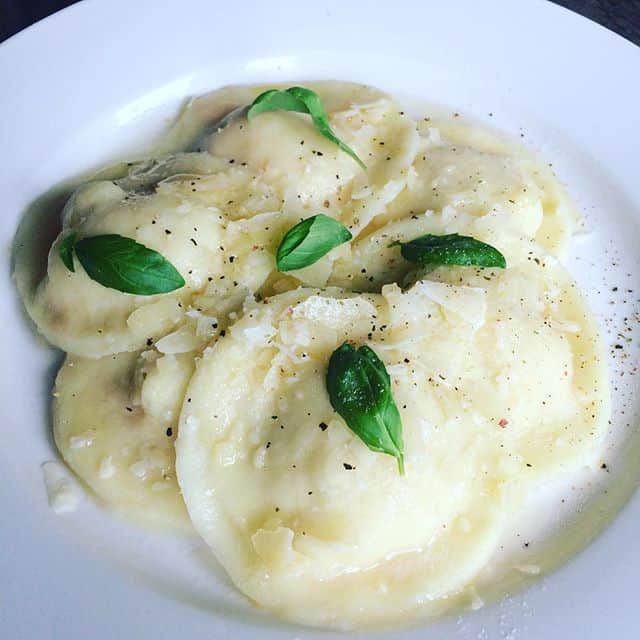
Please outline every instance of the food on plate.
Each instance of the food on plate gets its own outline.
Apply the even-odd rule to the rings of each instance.
[[[137,351],[180,326],[190,308],[198,308],[202,297],[207,295],[211,313],[225,313],[227,307],[259,287],[271,270],[271,259],[262,249],[262,236],[270,218],[238,218],[224,209],[225,203],[236,197],[239,206],[254,196],[258,203],[250,209],[255,215],[276,208],[267,186],[256,185],[256,194],[251,191],[254,181],[246,168],[229,168],[228,163],[211,158],[206,160],[182,158],[179,174],[173,174],[140,192],[134,188],[127,190],[112,182],[90,182],[74,195],[64,213],[63,230],[51,249],[47,274],[26,305],[37,326],[52,343],[69,352],[93,358],[128,351]],[[59,251],[71,233],[78,239],[97,239],[115,235],[133,241],[166,260],[185,281],[185,285],[158,295],[133,295],[97,282],[74,255]],[[128,247],[117,246],[123,266],[142,270],[148,267],[146,256],[138,256]],[[106,255],[113,257],[114,248],[104,244],[94,247],[94,261]],[[125,283],[131,275],[120,273],[120,280]],[[133,181],[127,178],[123,181],[129,188]],[[72,271],[67,264],[71,259],[75,265]],[[274,222],[276,230],[282,222]]]
[[[431,602],[450,595],[472,580],[494,550],[504,521],[537,482],[581,464],[596,462],[607,406],[598,381],[602,366],[594,326],[564,270],[552,261],[533,270],[527,265],[502,271],[438,270],[403,292],[395,283],[384,286],[381,294],[353,295],[340,290],[295,290],[246,307],[242,318],[206,353],[189,385],[180,420],[177,453],[178,477],[192,521],[237,585],[255,601],[288,618],[312,625],[360,627],[412,619]],[[346,428],[329,386],[333,356],[345,342],[366,346],[385,363],[402,426],[403,456],[384,455]],[[356,390],[358,405],[366,406],[373,383]]]
[[[324,82],[301,86],[227,88],[190,101],[152,158],[124,164],[108,181],[103,174],[78,187],[63,211],[61,232],[50,249],[46,275],[34,290],[22,292],[28,312],[48,341],[68,353],[56,380],[53,405],[54,439],[67,465],[112,510],[169,528],[193,526],[239,589],[253,601],[287,619],[324,628],[366,628],[394,625],[437,614],[473,585],[499,549],[501,538],[534,489],[598,463],[609,415],[607,366],[596,324],[561,260],[580,221],[568,196],[551,171],[531,153],[480,126],[444,114],[414,119],[386,93],[356,84]]]
[[[65,461],[102,500],[114,509],[134,514],[143,521],[180,526],[189,523],[176,479],[174,441],[177,434],[176,427],[185,389],[194,367],[194,359],[192,353],[164,354],[152,350],[106,356],[97,360],[69,355],[58,374],[54,391],[53,416],[55,442]]]

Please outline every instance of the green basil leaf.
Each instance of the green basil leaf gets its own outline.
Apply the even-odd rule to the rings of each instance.
[[[74,246],[77,240],[77,233],[71,233],[64,238],[60,243],[58,249],[59,255],[62,261],[69,271],[75,272],[73,257]]]
[[[506,268],[506,261],[504,255],[492,246],[468,236],[463,236],[455,233],[446,235],[434,235],[428,234],[407,242],[395,242],[388,246],[400,245],[401,249],[401,254],[406,260],[423,265],[448,265],[471,266]]]
[[[126,293],[141,295],[152,295],[174,291],[184,286],[185,281],[175,267],[159,253],[138,243],[133,239],[114,234],[82,238],[75,245],[76,256],[90,278],[102,285]]]
[[[332,407],[343,419],[351,430],[373,451],[387,454],[396,457],[400,474],[404,474],[404,449],[401,418],[391,392],[390,378],[384,365],[372,349],[365,345],[356,349],[345,341],[331,356],[326,377],[326,385]]]
[[[283,238],[277,250],[276,261],[278,270],[284,272],[304,268],[316,262],[334,248],[350,240],[353,236],[346,227],[336,220],[323,214],[318,214],[302,221],[289,229]]]
[[[320,134],[335,144],[343,151],[352,157],[366,171],[366,166],[353,150],[336,136],[330,126],[327,114],[320,98],[313,90],[296,86],[283,91],[274,89],[263,92],[253,102],[248,112],[249,119],[268,111],[281,110],[292,111],[309,114],[314,125]]]
[[[277,110],[291,111],[303,113],[309,113],[305,103],[287,91],[283,91],[275,89],[271,89],[264,92],[257,96],[249,109],[247,116],[250,119],[262,113]]]

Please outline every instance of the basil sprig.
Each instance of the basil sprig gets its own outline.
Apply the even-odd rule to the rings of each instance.
[[[148,248],[132,239],[115,234],[100,235],[78,239],[77,234],[73,233],[62,240],[58,249],[61,260],[70,271],[75,272],[73,257],[74,253],[89,277],[103,286],[127,293],[139,295],[152,295],[170,292],[180,288],[185,284],[184,279],[172,264],[158,252]]]
[[[331,356],[326,377],[326,385],[332,407],[344,420],[349,428],[373,451],[387,454],[396,457],[400,474],[404,475],[404,449],[401,418],[391,392],[390,377],[384,365],[373,350],[365,345],[357,349],[345,341]]]
[[[276,261],[278,270],[284,272],[304,268],[316,262],[334,248],[350,240],[353,236],[346,227],[336,220],[323,214],[319,214],[304,220],[290,228],[283,238],[277,250]]]
[[[455,233],[446,235],[437,235],[427,234],[406,242],[395,241],[388,246],[400,246],[402,256],[408,261],[422,265],[448,265],[471,266],[506,268],[506,261],[504,255],[492,246],[468,236],[464,236]]]
[[[343,151],[352,157],[366,171],[366,166],[353,150],[336,136],[330,126],[327,114],[320,98],[314,91],[303,87],[296,86],[283,90],[272,89],[264,92],[255,98],[248,111],[248,120],[262,113],[279,110],[290,111],[309,114],[316,129],[326,138],[335,144]]]

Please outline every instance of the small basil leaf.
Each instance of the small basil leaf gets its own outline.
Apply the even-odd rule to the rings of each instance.
[[[350,240],[353,236],[346,227],[336,220],[323,214],[318,214],[302,221],[289,229],[283,238],[277,250],[276,261],[278,270],[284,272],[304,268],[316,262],[334,248]]]
[[[60,243],[58,249],[59,255],[62,261],[69,271],[75,272],[73,257],[74,246],[75,246],[77,239],[77,233],[71,233],[64,238]]]
[[[400,474],[404,474],[404,449],[401,418],[391,392],[390,378],[384,365],[372,349],[365,345],[356,349],[346,342],[334,351],[330,359],[326,379],[326,385],[332,407],[343,419],[351,430],[373,451],[387,454],[396,457]]]
[[[504,255],[492,246],[468,236],[463,236],[456,233],[445,235],[434,235],[428,234],[407,242],[395,242],[388,246],[401,245],[401,254],[406,260],[423,265],[448,265],[471,266],[506,268],[506,261]]]
[[[353,150],[336,136],[330,126],[327,114],[320,98],[313,90],[295,86],[283,91],[274,89],[263,92],[255,99],[250,108],[248,114],[249,120],[263,112],[278,110],[294,111],[302,113],[308,113],[311,117],[314,125],[320,134],[335,144],[343,151],[352,157],[366,171],[366,166]]]
[[[305,103],[287,91],[281,91],[276,89],[272,89],[264,92],[255,98],[247,114],[248,120],[262,113],[277,110],[291,111],[303,113],[309,113]]]
[[[184,286],[185,281],[175,267],[159,253],[138,243],[133,239],[114,234],[83,238],[75,244],[75,254],[89,277],[105,287],[112,288],[125,293],[140,295],[152,295],[174,291]]]

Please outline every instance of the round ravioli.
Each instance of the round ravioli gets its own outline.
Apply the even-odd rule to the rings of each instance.
[[[195,296],[210,296],[210,304],[225,310],[233,300],[258,289],[273,269],[274,258],[252,234],[255,225],[240,233],[235,229],[226,234],[226,222],[236,217],[259,215],[264,210],[278,211],[279,202],[268,187],[258,183],[248,170],[230,167],[225,161],[225,171],[202,173],[220,165],[206,154],[192,154],[187,157],[152,163],[137,169],[121,182],[131,190],[126,192],[117,183],[101,181],[86,184],[72,198],[65,210],[63,232],[50,249],[47,274],[26,305],[40,331],[55,345],[71,353],[91,357],[140,349],[184,322],[185,312]],[[173,264],[186,281],[185,287],[171,293],[147,296],[128,294],[103,286],[89,277],[76,259],[74,272],[70,272],[59,257],[59,242],[72,230],[82,237],[114,233],[131,238],[161,254]]]
[[[235,162],[243,162],[262,174],[267,182],[278,186],[283,195],[283,209],[306,218],[319,212],[339,218],[354,235],[364,228],[394,200],[407,184],[408,172],[419,146],[419,137],[415,122],[405,114],[397,104],[384,96],[372,101],[366,91],[362,97],[337,109],[328,110],[329,120],[337,136],[352,148],[367,166],[365,170],[336,145],[321,135],[313,125],[308,115],[288,112],[266,112],[249,120],[240,118],[212,137],[208,148],[215,155],[228,158]],[[327,97],[328,91],[321,91],[320,95],[328,105],[340,103]]]
[[[537,243],[548,252],[561,253],[578,226],[579,217],[569,196],[550,168],[529,151],[515,144],[505,141],[504,137],[487,128],[461,123],[454,119],[418,120],[420,144],[410,169],[406,188],[387,208],[386,212],[375,220],[373,226],[380,227],[388,221],[413,215],[420,215],[429,210],[440,213],[452,207],[461,214],[472,217],[494,216],[509,221],[507,230],[517,230],[520,235]]]
[[[259,604],[288,618],[307,624],[338,627],[365,627],[402,621],[439,611],[449,598],[469,585],[495,549],[505,518],[534,483],[589,462],[600,443],[607,414],[598,338],[565,272],[550,261],[498,272],[463,269],[438,270],[403,293],[396,284],[384,287],[381,294],[350,295],[339,290],[296,290],[245,308],[245,315],[204,356],[186,392],[177,444],[178,478],[192,521],[239,588]],[[400,475],[393,457],[370,451],[333,410],[324,386],[329,355],[345,341],[369,345],[384,362],[392,379],[392,392],[402,418],[406,474]]]
[[[242,309],[245,297],[226,296],[227,306],[224,310],[216,296],[194,295],[193,305],[185,310],[183,323],[143,351],[115,354],[96,359],[69,355],[59,371],[55,384],[53,408],[55,442],[64,459],[83,481],[110,507],[128,516],[167,526],[188,526],[188,519],[176,480],[174,442],[177,436],[179,414],[188,382],[194,370],[196,361],[205,347],[219,336]]]
[[[234,120],[227,117],[238,109],[251,104],[258,95],[274,88],[285,89],[292,84],[277,84],[265,85],[237,85],[226,86],[189,100],[178,116],[167,135],[161,142],[160,150],[171,154],[184,149],[200,150],[209,147],[213,138],[219,133],[221,125]],[[389,97],[384,92],[377,88],[356,83],[335,81],[319,81],[304,84],[320,95],[326,112],[343,111],[356,103],[365,104]]]
[[[494,210],[482,215],[475,216],[448,205],[442,210],[437,212],[432,210],[391,221],[372,231],[364,233],[340,250],[333,260],[331,273],[328,279],[330,285],[361,291],[379,291],[384,284],[392,282],[402,283],[423,270],[403,258],[397,242],[408,242],[426,234],[445,235],[456,233],[472,237],[495,247],[503,254],[509,267],[515,266],[531,260],[533,255],[541,254],[542,250],[522,228],[518,220],[505,210]]]
[[[451,172],[464,193],[463,200],[470,202],[480,194],[485,194],[490,186],[492,176],[497,179],[493,190],[500,207],[523,219],[524,224],[536,218],[533,212],[525,212],[532,207],[542,213],[540,224],[535,229],[535,240],[549,252],[558,254],[565,251],[571,238],[581,224],[580,216],[567,190],[555,174],[552,165],[548,164],[531,149],[509,139],[496,130],[454,117],[422,120],[418,122],[418,130],[433,143],[450,162]],[[477,163],[476,171],[465,179],[465,171],[472,166],[466,160]],[[441,192],[441,179],[432,184]],[[504,180],[502,192],[499,188],[500,180]],[[478,181],[473,184],[474,176]],[[474,161],[472,149],[476,156]]]
[[[64,459],[79,477],[111,508],[130,517],[167,526],[188,527],[188,519],[176,480],[174,443],[177,433],[178,416],[186,387],[194,367],[194,358],[191,353],[161,354],[153,349],[139,353],[126,353],[95,359],[68,356],[56,379],[53,408],[55,441]]]

